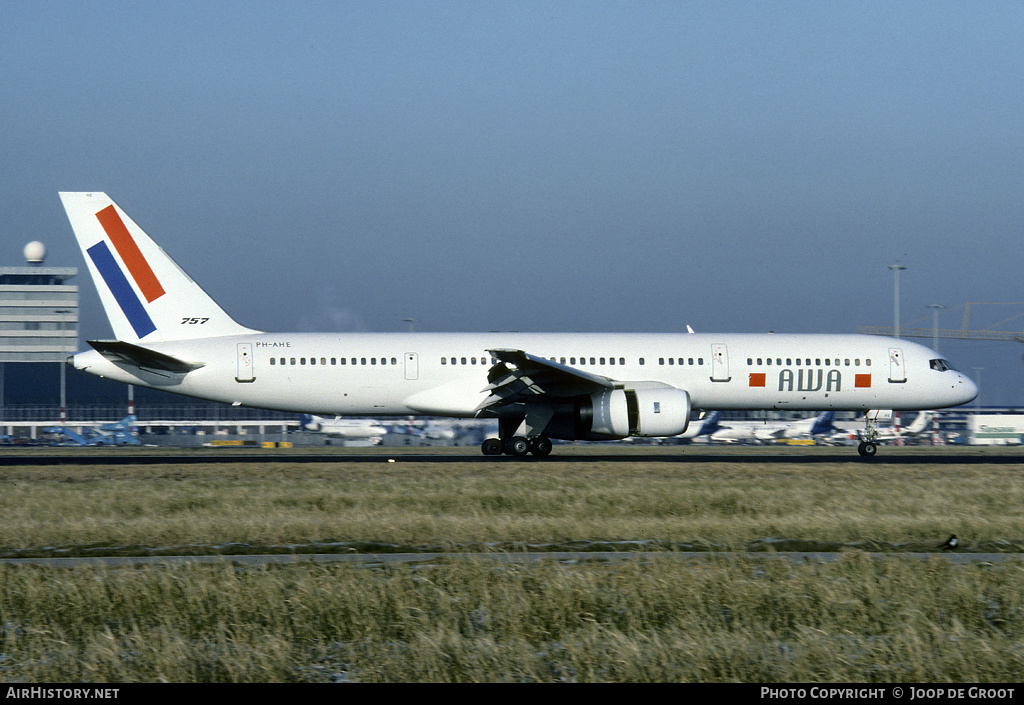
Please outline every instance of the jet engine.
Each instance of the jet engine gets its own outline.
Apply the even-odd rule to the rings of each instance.
[[[548,437],[572,440],[614,440],[632,436],[643,437],[667,437],[683,433],[688,426],[691,408],[689,395],[685,390],[660,386],[631,389],[619,389],[576,397],[554,406],[554,415],[544,432]]]

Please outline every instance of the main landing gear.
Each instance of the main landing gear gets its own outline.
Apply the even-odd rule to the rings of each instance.
[[[545,436],[538,436],[531,438],[520,436],[515,436],[504,441],[497,438],[489,438],[484,441],[481,448],[484,455],[499,455],[504,454],[521,457],[531,453],[538,457],[544,457],[550,454],[553,446],[551,440]]]

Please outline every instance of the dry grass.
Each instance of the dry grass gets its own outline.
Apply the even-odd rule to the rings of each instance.
[[[210,546],[228,543],[264,546],[345,542],[374,542],[405,547],[630,540],[742,548],[761,538],[783,538],[836,543],[933,548],[951,532],[970,542],[1019,548],[1024,537],[1024,464],[767,463],[721,462],[710,463],[591,460],[583,454],[578,461],[541,462],[357,463],[290,463],[285,459],[265,465],[233,464],[37,468],[0,468],[0,551],[83,546]]]
[[[433,566],[368,567],[306,564],[245,569],[225,564],[113,569],[0,567],[0,681],[703,681],[1010,682],[1024,672],[1024,563],[953,565],[944,560],[872,559],[857,551],[834,563],[804,565],[712,555],[705,561],[510,565],[453,558]],[[48,553],[55,545],[80,551],[92,546],[192,546],[201,553],[229,541],[262,547],[339,541],[456,548],[568,541],[652,540],[654,548],[696,542],[736,548],[766,537],[933,548],[952,531],[976,546],[988,541],[1019,548],[1023,535],[1024,463],[785,463],[714,462],[611,460],[581,456],[577,462],[289,463],[286,457],[264,466],[220,464],[116,467],[0,468],[0,550]]]
[[[175,568],[56,570],[0,567],[0,679],[26,681],[610,681],[913,682],[1016,681],[1024,665],[1021,583],[1024,567],[1019,561],[998,567],[954,566],[937,557],[927,562],[872,559],[853,553],[837,563],[794,567],[785,562],[726,559],[681,563],[669,560],[571,566],[483,564],[461,559],[432,567],[371,569],[340,565],[299,565],[250,569],[198,564]]]

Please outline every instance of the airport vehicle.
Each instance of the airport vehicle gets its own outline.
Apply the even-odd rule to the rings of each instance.
[[[862,335],[546,333],[266,333],[236,323],[105,193],[64,192],[62,200],[116,339],[88,341],[93,349],[70,356],[68,363],[74,368],[123,382],[236,405],[328,416],[417,415],[498,419],[499,438],[488,438],[480,445],[484,454],[548,455],[552,439],[591,440],[676,436],[687,430],[691,410],[774,409],[807,410],[931,409],[968,403],[978,394],[974,383],[933,350],[904,340]],[[859,450],[865,456],[877,451],[869,424]]]
[[[739,442],[756,443],[766,443],[789,439],[813,439],[834,431],[833,421],[835,412],[831,410],[820,413],[814,417],[793,421],[726,421],[721,423],[719,428],[710,435],[711,442],[735,443]]]

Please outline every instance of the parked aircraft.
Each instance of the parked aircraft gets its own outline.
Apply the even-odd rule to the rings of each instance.
[[[133,414],[117,422],[103,424],[99,428],[85,427],[78,433],[65,426],[43,427],[42,432],[57,436],[60,440],[56,444],[63,445],[97,446],[104,445],[142,445],[133,428],[136,418]]]
[[[712,411],[702,416],[696,424],[692,422],[686,431],[678,436],[678,437],[691,442],[697,439],[707,439],[716,431],[721,428],[720,423],[721,412],[717,411]]]
[[[835,411],[825,411],[814,417],[793,421],[736,421],[728,420],[720,423],[720,428],[710,435],[711,442],[721,442],[732,443],[739,442],[762,443],[785,439],[809,439],[824,435],[834,431],[833,420]]]
[[[552,439],[593,440],[674,436],[687,431],[691,410],[735,409],[844,410],[941,408],[970,402],[977,394],[976,385],[933,350],[905,340],[861,335],[687,334],[371,333],[267,333],[241,326],[225,313],[161,248],[103,192],[60,194],[116,339],[88,341],[93,349],[69,357],[69,365],[101,377],[234,405],[324,415],[418,415],[498,419],[499,437],[482,441],[484,454],[548,455]],[[858,450],[866,456],[876,452],[870,425]]]
[[[303,413],[300,417],[300,427],[308,432],[321,433],[329,436],[350,439],[371,439],[378,443],[383,436],[387,434],[387,428],[370,419],[348,419],[339,417],[327,418]]]
[[[878,428],[875,437],[875,442],[887,442],[902,438],[912,438],[931,430],[931,423],[936,414],[931,410],[920,411],[908,426],[898,428],[894,425]],[[834,443],[839,443],[858,439],[861,434],[848,431],[837,431],[829,436],[828,441]]]

